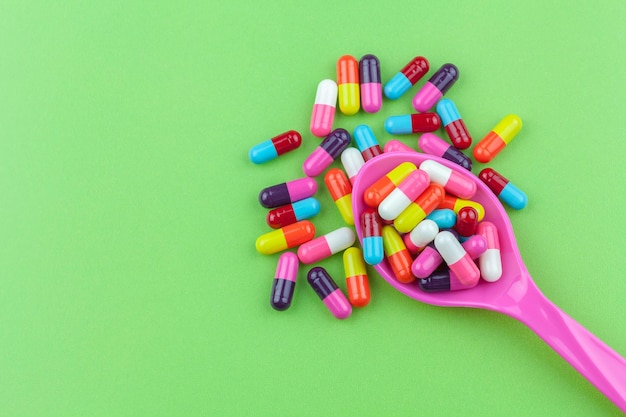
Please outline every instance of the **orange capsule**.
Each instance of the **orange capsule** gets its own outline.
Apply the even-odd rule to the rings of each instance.
[[[481,203],[471,200],[462,199],[452,195],[446,194],[442,200],[439,204],[437,208],[440,209],[449,209],[454,211],[458,215],[461,208],[468,206],[474,208],[477,212],[478,217],[477,220],[480,221],[484,218],[485,210]]]
[[[418,223],[425,219],[427,215],[436,209],[444,198],[445,194],[444,187],[436,183],[431,183],[426,190],[405,209],[394,221],[394,225],[397,230],[402,233],[408,233],[416,227]]]
[[[352,226],[354,223],[351,200],[352,196],[352,186],[346,174],[340,168],[333,168],[328,170],[324,177],[324,181],[328,190],[340,213],[345,223]]]
[[[415,276],[412,274],[411,267],[413,261],[402,239],[394,227],[387,225],[382,228],[383,245],[385,254],[388,262],[397,280],[402,283],[410,283],[415,280]]]
[[[312,240],[316,232],[313,223],[307,220],[303,220],[262,235],[256,240],[256,248],[259,253],[268,255],[282,251]]]
[[[338,102],[340,111],[346,115],[354,115],[359,111],[360,105],[360,96],[359,73],[358,62],[355,57],[348,55],[343,55],[337,62],[337,74],[338,96]]]
[[[375,208],[383,201],[385,197],[389,195],[397,185],[413,171],[417,169],[415,164],[409,162],[405,162],[400,164],[378,180],[376,182],[366,189],[363,198],[365,203],[369,206]]]
[[[365,307],[370,301],[370,290],[367,272],[362,252],[358,247],[350,247],[343,252],[343,262],[346,280],[348,299],[354,307]]]

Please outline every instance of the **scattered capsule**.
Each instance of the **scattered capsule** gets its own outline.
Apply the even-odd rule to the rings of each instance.
[[[399,183],[397,187],[379,204],[378,209],[379,214],[382,219],[389,221],[394,220],[403,211],[429,186],[430,182],[429,176],[425,171],[417,169],[413,171]]]
[[[436,209],[429,214],[426,218],[434,221],[440,229],[445,229],[452,228],[456,223],[456,213],[449,209]]]
[[[478,221],[480,221],[484,218],[485,210],[481,203],[471,200],[463,199],[447,194],[440,203],[437,208],[440,209],[451,209],[458,215],[459,210],[463,207],[468,206],[475,208],[478,214]]]
[[[331,133],[336,109],[338,90],[336,82],[334,80],[326,79],[321,81],[318,85],[314,103],[310,125],[310,130],[313,135],[319,137],[324,137]]]
[[[429,276],[426,278],[422,278],[418,280],[418,287],[425,292],[441,292],[454,291],[472,288],[478,284],[478,281],[474,282],[469,285],[464,285],[453,271],[448,268],[442,268],[435,271]]]
[[[437,103],[436,110],[441,119],[447,134],[455,148],[460,149],[466,149],[470,147],[472,139],[463,120],[460,115],[456,106],[453,101],[447,98],[444,98]]]
[[[274,159],[281,155],[297,148],[301,145],[302,139],[300,133],[294,130],[290,130],[258,144],[252,147],[249,152],[249,159],[256,164],[261,164]]]
[[[459,235],[460,240],[463,241],[476,233],[476,229],[478,224],[478,214],[475,208],[469,206],[465,206],[459,210],[456,223],[455,228]]]
[[[480,273],[479,269],[454,235],[447,231],[442,231],[437,236],[434,241],[437,250],[452,272],[456,274],[461,284],[468,286],[474,286],[480,277]]]
[[[356,247],[350,247],[343,252],[343,262],[346,280],[346,286],[348,295],[348,299],[351,305],[355,307],[364,307],[370,302],[370,290],[367,272],[364,260],[360,249]]]
[[[268,208],[274,208],[289,204],[312,196],[317,192],[317,184],[314,179],[307,177],[293,180],[265,188],[259,193],[259,201],[262,206]]]
[[[411,270],[412,258],[398,232],[391,225],[385,225],[382,229],[382,236],[385,255],[390,266],[397,280],[402,283],[409,283],[415,280],[415,277],[412,275]]]
[[[394,226],[400,233],[408,233],[429,214],[438,206],[444,197],[445,192],[442,186],[436,183],[431,183],[426,190],[403,211],[394,221]]]
[[[443,158],[452,162],[470,171],[471,171],[472,164],[471,159],[462,152],[439,137],[431,133],[424,133],[418,140],[418,147],[425,153]]]
[[[486,239],[487,245],[487,250],[480,256],[479,260],[480,272],[483,279],[489,282],[494,282],[501,278],[502,272],[502,264],[498,231],[496,227],[492,222],[484,221],[478,224],[476,233]]]
[[[300,245],[313,239],[315,232],[315,227],[308,219],[297,222],[259,236],[256,241],[256,248],[259,253],[267,255],[279,252]]]
[[[365,162],[383,153],[377,140],[371,128],[367,125],[360,125],[355,128],[354,133],[354,138],[358,148],[360,150]]]
[[[376,113],[382,108],[382,90],[380,70],[380,64],[378,58],[374,55],[368,54],[363,56],[359,62],[360,87],[361,105],[364,111],[368,113]]]
[[[361,152],[357,149],[353,147],[347,147],[341,154],[341,162],[346,173],[350,181],[353,185],[359,171],[365,162]]]
[[[352,55],[344,55],[337,60],[337,74],[338,96],[339,110],[346,115],[353,115],[357,113],[360,107],[359,71],[358,62]]]
[[[384,85],[384,93],[387,98],[391,100],[395,100],[399,98],[424,76],[429,71],[429,63],[427,59],[421,56],[419,56],[414,58],[389,81]]]
[[[361,215],[361,228],[363,237],[362,242],[364,260],[367,264],[376,265],[380,263],[384,258],[384,254],[382,234],[382,222],[376,210],[372,208],[366,208]]]
[[[447,192],[461,198],[468,199],[474,196],[477,188],[476,184],[473,180],[450,168],[440,163],[433,160],[425,160],[420,165],[420,169],[426,171],[430,177],[431,181],[442,185]]]
[[[393,152],[418,152],[414,149],[409,146],[398,140],[393,139],[386,142],[383,149],[384,153]]]
[[[432,242],[440,230],[437,224],[433,221],[428,219],[424,219],[409,233],[405,234],[403,237],[405,244],[410,253],[414,254],[420,251],[430,243]]]
[[[411,114],[392,116],[388,117],[385,122],[385,130],[391,134],[409,134],[435,131],[440,128],[441,123],[439,116],[435,113],[417,113],[415,114]]]
[[[440,265],[444,261],[435,247],[434,243],[430,243],[418,254],[412,264],[412,273],[419,278],[426,278],[432,274]],[[472,259],[476,259],[487,250],[487,242],[482,236],[474,235],[462,243],[462,247],[469,255]],[[456,238],[457,234],[452,228],[450,231]]]
[[[377,207],[384,198],[391,193],[396,186],[413,171],[417,169],[414,163],[405,162],[400,164],[378,180],[376,182],[366,189],[363,198],[365,203],[371,207]]]
[[[275,310],[282,311],[288,309],[291,305],[295,288],[299,264],[298,257],[292,252],[285,252],[279,257],[271,292],[270,304]]]
[[[301,263],[308,264],[314,263],[329,257],[351,246],[355,241],[355,235],[352,229],[348,227],[341,227],[326,234],[304,243],[299,247],[297,253]]]
[[[352,187],[349,180],[344,172],[338,168],[331,168],[326,174],[324,179],[326,186],[342,217],[345,223],[352,226],[354,223],[351,197],[352,199]]]
[[[507,179],[496,171],[491,168],[485,168],[479,173],[479,177],[491,190],[502,201],[512,208],[518,210],[525,208],[528,201],[526,194],[518,188]]]
[[[299,221],[313,217],[319,213],[321,207],[319,201],[313,197],[304,199],[270,210],[266,217],[266,223],[272,228],[277,229]]]
[[[314,177],[320,174],[349,146],[351,139],[350,134],[345,129],[339,128],[332,131],[321,143],[307,158],[303,163],[302,167],[305,174],[310,177]]]
[[[352,308],[345,296],[338,287],[332,278],[324,268],[320,267],[314,267],[307,273],[307,281],[335,318],[340,319],[344,319],[350,316]]]
[[[477,143],[473,150],[473,154],[476,160],[482,163],[488,163],[499,153],[503,150],[506,146],[518,133],[522,127],[522,120],[516,115],[511,114],[506,116],[482,139]]]
[[[459,76],[458,68],[452,64],[447,63],[443,65],[424,85],[415,95],[412,102],[416,111],[421,112],[426,112],[433,107],[438,100],[443,96],[456,81]]]

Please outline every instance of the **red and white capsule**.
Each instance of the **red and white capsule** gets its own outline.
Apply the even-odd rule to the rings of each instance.
[[[424,192],[430,183],[429,175],[425,171],[417,169],[413,171],[404,179],[397,186],[380,204],[378,208],[379,215],[383,220],[392,221],[403,211],[423,192]]]
[[[499,280],[502,274],[502,264],[500,246],[498,232],[496,227],[492,222],[484,221],[479,223],[476,230],[476,234],[484,237],[487,242],[487,249],[479,258],[479,263],[481,276],[485,281],[492,282]]]
[[[419,168],[427,172],[432,182],[442,185],[447,192],[463,199],[469,199],[473,197],[476,192],[477,187],[475,182],[461,174],[442,164],[433,160],[426,160],[421,163]]]
[[[437,250],[452,272],[454,272],[462,284],[468,286],[474,286],[480,278],[481,273],[476,265],[457,239],[450,231],[441,231],[435,238],[434,243]]]
[[[309,241],[299,246],[297,253],[298,257],[302,263],[307,264],[315,263],[331,256],[353,245],[355,241],[355,235],[352,229],[348,227],[342,227]]]

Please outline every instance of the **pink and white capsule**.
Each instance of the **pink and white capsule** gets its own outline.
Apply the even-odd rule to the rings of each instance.
[[[318,137],[325,137],[331,132],[333,124],[337,101],[338,87],[334,80],[326,79],[321,81],[318,85],[315,98],[310,125],[310,130],[312,134]]]
[[[300,245],[297,252],[298,257],[302,263],[307,264],[315,263],[352,246],[355,241],[355,235],[352,229],[348,227],[341,227],[331,232]]]
[[[466,286],[474,286],[480,278],[480,273],[479,269],[454,235],[448,231],[441,231],[435,238],[434,243],[436,248],[451,271],[455,273],[462,284]]]
[[[412,263],[412,273],[418,278],[426,278],[432,274],[443,261],[442,257],[439,253],[433,246],[429,244],[419,254]],[[463,248],[474,261],[476,259],[487,250],[487,242],[482,236],[474,235],[461,244]]]
[[[365,163],[364,159],[360,151],[356,148],[352,147],[348,147],[342,152],[341,157],[341,162],[348,177],[353,186],[357,175],[360,169]]]
[[[439,226],[432,220],[428,219],[424,219],[409,233],[404,235],[403,239],[408,251],[413,254],[417,253],[434,240],[434,239],[439,232]]]
[[[487,243],[487,249],[479,258],[479,263],[481,276],[485,281],[494,282],[501,278],[502,272],[502,264],[500,246],[498,232],[496,227],[493,223],[486,221],[478,223],[476,234],[485,238]]]
[[[461,174],[442,164],[433,160],[426,160],[420,164],[420,169],[427,172],[432,182],[442,185],[447,192],[463,199],[469,199],[473,197],[476,192],[477,187],[475,182]]]
[[[392,152],[417,152],[417,150],[412,148],[409,146],[398,140],[393,139],[388,141],[387,141],[384,146],[383,152],[385,153]]]
[[[379,215],[383,220],[392,221],[397,217],[430,185],[429,175],[425,171],[418,169],[413,171],[404,179],[397,186],[380,204],[378,208]]]

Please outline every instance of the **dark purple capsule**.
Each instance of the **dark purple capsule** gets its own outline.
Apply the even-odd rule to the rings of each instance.
[[[376,55],[368,54],[363,56],[359,62],[360,80],[360,84],[376,83],[381,84],[380,67],[379,61]]]
[[[448,267],[443,267],[433,272],[429,277],[418,280],[418,285],[420,289],[426,292],[444,292],[460,290],[472,288],[479,282],[471,286],[466,286],[461,283],[454,272],[450,271]]]
[[[264,188],[259,195],[259,201],[262,206],[268,208],[274,208],[289,204],[312,196],[317,192],[317,184],[315,180],[311,178],[306,177]]]
[[[333,131],[324,139],[320,145],[320,147],[327,152],[332,159],[336,159],[349,145],[351,141],[351,137],[348,131],[342,128],[338,128]]]
[[[447,63],[443,65],[428,81],[435,86],[441,93],[442,95],[446,93],[449,89],[456,81],[459,75],[458,69],[455,65]]]
[[[271,306],[276,310],[281,311],[286,310],[290,306],[292,301],[298,272],[299,262],[297,255],[292,252],[284,252],[279,258],[273,283],[270,301]]]
[[[460,151],[436,135],[431,133],[424,133],[418,140],[418,147],[424,152],[433,155],[441,157],[455,163],[468,170],[471,170],[472,164],[470,159]]]
[[[458,78],[459,74],[457,67],[452,64],[444,64],[421,88],[414,97],[412,102],[414,109],[421,113],[426,112],[435,105],[438,100],[445,94]]]
[[[449,147],[444,153],[441,157],[452,162],[470,171],[471,171],[472,165],[471,159],[464,154],[459,150],[452,146]]]
[[[352,308],[349,302],[341,290],[339,289],[334,281],[324,268],[320,267],[314,267],[307,273],[307,280],[319,297],[334,316],[339,319],[343,319],[347,317],[351,314]]]

